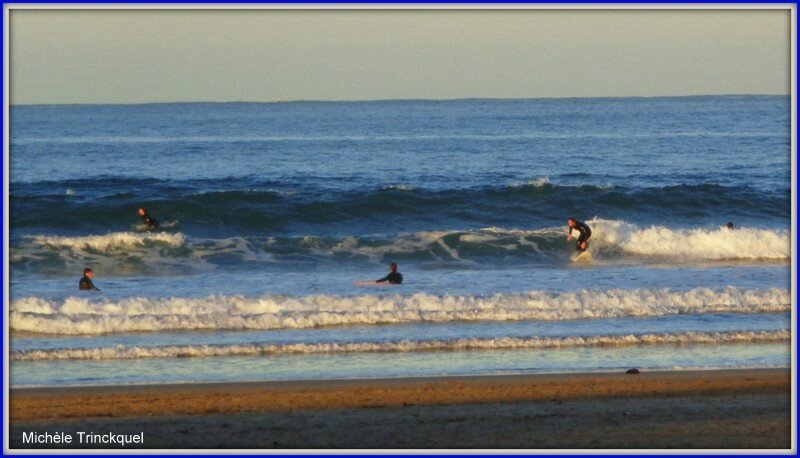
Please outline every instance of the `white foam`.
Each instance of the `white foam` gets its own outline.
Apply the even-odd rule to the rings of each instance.
[[[148,244],[157,244],[178,247],[185,243],[184,234],[159,232],[152,233],[118,232],[101,235],[84,236],[76,237],[44,236],[33,236],[33,240],[38,246],[48,248],[80,250],[90,249],[95,251],[106,252],[135,247],[142,247]]]
[[[761,343],[791,340],[790,330],[773,331],[686,332],[680,333],[551,337],[502,337],[485,339],[467,338],[448,340],[409,340],[382,342],[287,343],[279,344],[250,343],[242,344],[155,346],[125,346],[90,348],[43,349],[12,351],[11,356],[12,361],[93,360],[192,357],[250,356],[292,354],[330,354],[334,353],[456,351],[484,350],[535,349],[608,346],[615,347],[638,345],[729,344],[734,343]]]
[[[443,239],[448,235],[458,233],[454,231],[421,231],[413,233],[401,235],[384,243],[364,243],[365,239],[359,239],[355,237],[348,237],[344,239],[329,250],[316,250],[317,254],[321,254],[326,256],[343,254],[361,256],[365,257],[375,262],[379,262],[387,255],[402,253],[413,253],[429,251],[433,255],[432,249],[437,246],[444,250],[451,260],[459,260],[458,251],[446,245]]]
[[[385,190],[391,190],[402,191],[406,192],[415,190],[416,189],[412,186],[407,184],[398,184],[394,185],[390,185],[384,186],[380,189]]]
[[[411,295],[341,296],[316,295],[299,297],[272,295],[257,297],[231,296],[211,296],[203,298],[186,298],[176,297],[165,299],[132,298],[115,301],[71,297],[63,301],[53,301],[32,297],[12,301],[10,308],[10,328],[15,331],[54,334],[91,334],[149,331],[206,329],[282,329],[340,325],[493,320],[500,321],[537,320],[567,320],[637,316],[657,316],[693,313],[767,313],[789,312],[791,304],[790,293],[785,289],[743,289],[728,287],[723,289],[696,288],[688,291],[671,291],[667,289],[611,290],[604,291],[588,290],[559,293],[532,291],[526,293],[483,296],[432,295],[421,293]]]
[[[670,229],[665,227],[653,226],[643,229],[623,221],[596,219],[587,222],[593,230],[590,244],[595,252],[608,254],[621,253],[643,257],[720,261],[725,260],[767,259],[776,260],[789,259],[791,254],[790,235],[788,231],[741,228],[732,231],[726,228],[708,229]]]
[[[537,187],[542,187],[549,184],[549,180],[548,176],[542,176],[536,178],[530,179],[524,182],[520,182],[509,185],[510,188],[521,188],[530,186]]]
[[[220,254],[237,256],[243,261],[255,260],[265,262],[273,262],[272,255],[256,249],[252,249],[249,242],[243,237],[234,237],[222,239],[196,239],[177,232],[149,232],[142,230],[142,232],[123,232],[79,237],[35,236],[27,238],[23,243],[12,248],[10,255],[14,262],[57,259],[62,262],[51,267],[60,271],[73,273],[88,265],[103,275],[154,274],[165,272],[182,272],[213,269],[214,265],[207,259]],[[175,225],[177,221],[164,222],[164,227]]]

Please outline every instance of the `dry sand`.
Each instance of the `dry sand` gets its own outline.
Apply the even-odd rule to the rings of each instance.
[[[12,389],[10,398],[11,448],[30,447],[21,443],[22,432],[88,431],[131,434],[143,431],[147,448],[769,448],[786,449],[791,447],[791,386],[789,369],[765,369],[624,374],[572,374],[425,378],[371,380],[278,382],[29,389]]]

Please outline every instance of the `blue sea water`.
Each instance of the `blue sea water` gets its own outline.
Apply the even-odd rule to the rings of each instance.
[[[131,105],[12,106],[10,117],[10,274],[11,380],[13,385],[97,384],[617,370],[625,368],[780,367],[789,366],[791,223],[790,99],[776,96],[711,96],[662,98],[162,104]],[[573,263],[574,241],[567,242],[566,219],[572,215],[592,226],[591,263]],[[406,280],[402,286],[356,287],[355,281],[382,278],[389,262],[397,262]],[[76,285],[84,267],[93,267],[100,293],[79,292]],[[142,205],[162,224],[161,231],[146,231],[135,211]]]

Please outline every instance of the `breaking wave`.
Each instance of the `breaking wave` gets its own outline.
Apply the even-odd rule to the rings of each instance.
[[[73,274],[87,264],[103,269],[105,274],[151,273],[169,270],[192,271],[222,266],[235,268],[245,262],[279,263],[356,262],[412,261],[426,263],[500,264],[519,263],[564,264],[574,249],[574,242],[566,242],[566,228],[554,227],[534,230],[511,230],[499,228],[487,228],[475,231],[423,231],[392,236],[303,237],[232,237],[219,239],[190,237],[178,232],[139,233],[123,232],[79,237],[45,236],[26,237],[11,246],[10,261],[14,268],[54,274]],[[738,261],[775,263],[789,261],[791,252],[789,231],[742,228],[731,230],[724,228],[673,229],[661,226],[640,227],[621,221],[596,219],[588,221],[593,230],[590,246],[594,259],[602,263],[662,263],[683,265],[692,263]]]
[[[788,231],[745,228],[730,230],[726,228],[709,229],[673,229],[657,226],[641,228],[625,222],[596,219],[588,222],[593,228],[592,244],[598,252],[609,255],[622,254],[639,257],[710,260],[765,259],[790,259],[791,249],[790,235]]]
[[[466,338],[447,340],[407,340],[383,342],[309,343],[260,344],[256,343],[209,345],[123,346],[76,349],[72,348],[27,350],[13,351],[10,358],[14,361],[95,360],[158,358],[197,357],[258,356],[294,354],[377,353],[408,352],[531,349],[545,349],[579,347],[615,347],[641,345],[731,344],[736,343],[763,343],[791,340],[790,330],[771,331],[687,332],[681,333],[551,337],[501,337],[488,339]]]
[[[307,328],[341,325],[388,324],[424,322],[552,320],[568,320],[638,316],[658,316],[695,313],[776,313],[789,311],[791,306],[790,292],[784,289],[743,289],[728,287],[723,289],[696,288],[688,291],[673,291],[666,289],[612,290],[603,291],[589,290],[560,293],[533,291],[525,293],[484,296],[434,295],[427,294],[370,296],[341,296],[321,295],[296,297],[279,295],[268,295],[259,297],[229,296],[211,296],[203,298],[183,298],[153,299],[137,297],[115,301],[71,297],[61,301],[52,301],[32,296],[12,301],[10,308],[10,328],[15,331],[48,334],[72,335],[177,330],[253,330]]]
[[[98,235],[74,237],[42,236],[35,236],[31,238],[35,245],[47,249],[88,250],[104,253],[109,253],[134,248],[162,246],[176,247],[185,244],[185,236],[180,233],[144,233],[123,232],[104,235]]]

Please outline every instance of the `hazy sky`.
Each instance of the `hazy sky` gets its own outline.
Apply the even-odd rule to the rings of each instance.
[[[163,11],[56,11],[12,10],[10,18],[11,102],[15,104],[48,103],[120,103],[192,101],[354,100],[424,98],[438,99],[478,97],[503,98],[717,94],[788,94],[790,90],[790,11],[515,11]]]

